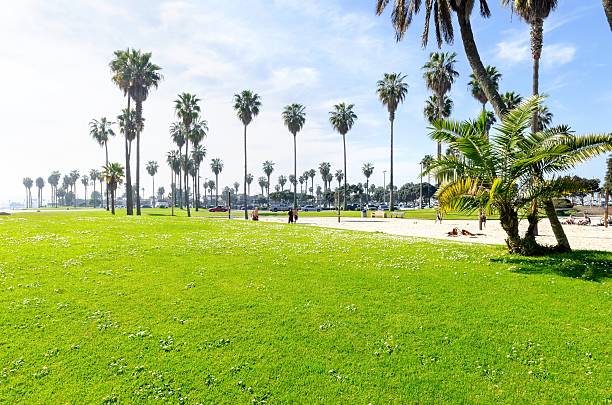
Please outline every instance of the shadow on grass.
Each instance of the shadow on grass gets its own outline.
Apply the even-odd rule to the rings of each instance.
[[[552,274],[592,281],[600,281],[612,278],[612,253],[607,252],[582,250],[569,253],[559,253],[536,257],[526,257],[516,256],[493,259],[491,261],[511,264],[515,266],[511,270],[516,273],[523,274]]]

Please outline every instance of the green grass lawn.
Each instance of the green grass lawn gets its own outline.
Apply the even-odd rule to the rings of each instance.
[[[159,400],[175,403],[341,403],[352,404],[415,403],[611,403],[612,254],[591,252],[527,259],[507,255],[502,248],[279,224],[149,215],[141,217],[110,216],[104,212],[38,212],[0,218],[0,403],[139,403]]]

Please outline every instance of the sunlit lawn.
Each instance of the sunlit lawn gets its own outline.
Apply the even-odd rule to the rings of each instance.
[[[194,403],[375,403],[609,403],[612,399],[611,337],[612,333],[612,254],[580,252],[571,255],[523,259],[506,255],[501,247],[468,245],[308,227],[204,217],[164,216],[170,210],[150,210],[142,217],[110,216],[104,211],[43,212],[0,217],[0,403],[137,403],[159,401]]]

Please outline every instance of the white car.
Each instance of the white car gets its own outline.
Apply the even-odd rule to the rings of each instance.
[[[321,208],[313,205],[306,205],[301,208],[302,211],[307,212],[320,212],[321,210]]]

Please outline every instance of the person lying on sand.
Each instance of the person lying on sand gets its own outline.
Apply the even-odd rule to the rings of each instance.
[[[455,227],[454,229],[453,227],[453,230],[447,233],[448,236],[455,237],[459,235],[459,229]]]
[[[476,235],[464,229],[462,229],[461,232],[462,235],[465,236],[476,236]]]
[[[464,236],[468,236],[473,237],[478,236],[475,234],[470,232],[470,231],[464,229],[458,230],[460,229],[455,227],[453,230],[447,233],[447,236],[454,237],[461,235]]]

